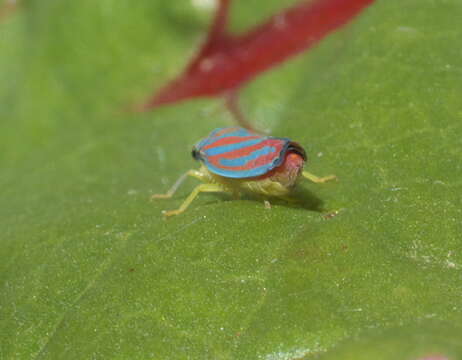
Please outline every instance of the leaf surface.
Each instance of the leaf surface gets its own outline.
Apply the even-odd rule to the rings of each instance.
[[[0,23],[0,118],[1,249],[0,256],[0,329],[0,359],[312,359],[417,359],[437,353],[450,359],[462,358],[460,294],[462,290],[461,155],[462,86],[460,78],[462,66],[460,14],[462,6],[458,0],[378,1],[352,23],[310,51],[256,79],[241,94],[242,110],[257,127],[269,129],[272,135],[289,137],[306,147],[309,159],[308,170],[320,175],[336,174],[340,182],[318,185],[303,182],[297,195],[303,206],[275,203],[268,211],[258,199],[234,200],[224,195],[201,195],[184,214],[164,221],[160,210],[177,208],[196,184],[189,179],[171,200],[148,201],[153,193],[164,192],[185,170],[197,166],[189,156],[192,145],[215,128],[234,124],[220,100],[197,100],[136,115],[123,109],[176,75],[200,43],[213,13],[199,1],[84,1],[31,1]],[[231,27],[240,31],[293,2],[275,0],[263,2],[235,2]]]

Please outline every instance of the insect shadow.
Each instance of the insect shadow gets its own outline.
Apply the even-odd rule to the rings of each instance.
[[[319,197],[309,190],[305,188],[301,187],[296,187],[291,194],[295,200],[286,203],[287,206],[297,208],[301,208],[312,211],[318,212],[320,213],[328,211],[324,206],[324,202]]]
[[[267,201],[272,205],[276,205],[291,208],[299,208],[320,213],[323,213],[329,211],[324,206],[323,200],[309,190],[302,187],[297,187],[291,191],[291,197],[286,199],[275,197],[265,197],[254,194],[243,194],[237,199],[231,195],[226,193],[219,193],[213,194],[213,198],[222,201],[233,201],[246,200],[254,202],[261,202],[263,208],[265,200]],[[210,200],[205,203],[212,204],[217,200]]]

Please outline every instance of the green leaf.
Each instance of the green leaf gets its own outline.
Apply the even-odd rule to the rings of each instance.
[[[461,197],[462,63],[460,18],[462,3],[457,0],[379,0],[350,25],[327,39],[316,48],[258,78],[241,92],[242,109],[257,127],[269,129],[273,135],[290,137],[304,145],[309,155],[308,170],[320,175],[335,173],[340,182],[321,185],[302,183],[298,195],[304,207],[275,203],[270,211],[257,199],[234,200],[221,195],[201,195],[184,214],[164,221],[160,210],[177,208],[196,183],[189,179],[172,199],[149,202],[151,194],[166,191],[182,172],[196,166],[190,156],[191,145],[215,128],[234,124],[219,99],[196,100],[142,114],[129,113],[124,109],[141,101],[181,70],[204,36],[213,12],[197,0],[79,1],[30,1],[0,23],[0,115],[3,124],[0,133],[0,242],[0,359],[418,359],[435,353],[453,359],[462,357],[461,325],[462,225]],[[277,0],[265,2],[234,2],[232,28],[242,31],[293,2]]]

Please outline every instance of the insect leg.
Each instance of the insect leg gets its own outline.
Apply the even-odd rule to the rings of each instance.
[[[338,178],[334,175],[331,175],[323,177],[319,177],[306,171],[303,171],[302,175],[309,180],[315,183],[322,183],[333,180],[335,180]]]
[[[197,196],[200,192],[226,192],[226,190],[219,184],[201,184],[196,187],[181,205],[177,210],[165,211],[163,211],[164,216],[168,216],[177,215],[185,211],[190,204]]]
[[[198,170],[192,170],[192,169],[180,176],[180,177],[167,192],[168,193],[162,194],[156,194],[152,195],[151,200],[154,199],[160,199],[171,198],[176,191],[179,187],[184,181],[187,177],[187,176],[191,176],[196,178],[202,181],[204,181],[204,177],[203,173]]]

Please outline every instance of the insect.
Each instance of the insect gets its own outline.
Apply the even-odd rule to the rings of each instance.
[[[192,157],[201,163],[201,167],[197,170],[189,170],[178,179],[166,194],[154,194],[152,199],[171,198],[183,181],[189,176],[194,177],[203,182],[195,188],[177,210],[163,211],[164,216],[177,215],[185,211],[200,192],[226,192],[238,197],[243,193],[252,193],[260,195],[266,198],[271,197],[281,198],[290,201],[290,192],[301,175],[315,183],[323,183],[337,178],[333,175],[320,178],[302,169],[307,159],[305,151],[299,144],[287,138],[264,136],[239,127],[217,128],[207,137],[197,143],[192,150]],[[270,204],[265,200],[265,207]]]

